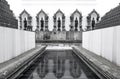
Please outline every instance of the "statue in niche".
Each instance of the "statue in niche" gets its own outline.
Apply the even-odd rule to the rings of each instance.
[[[27,21],[25,17],[24,22],[24,30],[27,30]]]
[[[75,24],[75,31],[78,31],[78,21],[76,17]]]
[[[58,31],[62,30],[60,29],[61,25],[61,21],[59,17],[58,20]]]
[[[42,17],[41,19],[41,31],[43,31],[44,23],[44,21]]]
[[[95,19],[93,17],[92,22],[92,29],[94,29],[95,25]]]

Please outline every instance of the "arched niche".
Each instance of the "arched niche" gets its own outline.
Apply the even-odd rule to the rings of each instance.
[[[19,17],[20,21],[20,29],[23,30],[28,30],[32,31],[32,18],[29,13],[25,10],[23,11],[22,12]]]
[[[42,10],[37,14],[36,18],[37,22],[37,29],[40,31],[49,31],[48,26],[48,20],[49,18],[47,14]]]
[[[93,10],[89,15],[88,13],[87,20],[87,30],[92,30],[96,27],[95,26],[99,21],[100,16],[96,11],[94,8]]]
[[[70,19],[70,31],[81,31],[82,29],[82,15],[77,9],[71,14]]]
[[[54,15],[53,18],[54,23],[54,27],[53,31],[65,31],[65,16],[63,12],[59,9]]]

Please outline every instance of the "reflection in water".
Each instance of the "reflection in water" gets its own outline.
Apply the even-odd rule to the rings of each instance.
[[[58,79],[61,79],[59,78],[63,77],[65,70],[65,60],[61,58],[59,57],[60,56],[56,57],[54,61],[54,65],[53,72]]]
[[[38,74],[41,79],[43,79],[45,77],[48,72],[48,59],[45,58],[41,58],[41,60],[38,66],[37,71]]]
[[[74,54],[72,50],[46,50],[39,60],[40,60],[40,61],[37,67],[29,77],[28,79],[98,79],[100,78],[96,78],[94,74],[88,69],[88,67],[85,68],[85,67],[84,63],[82,66],[83,61],[82,63],[81,60]]]
[[[70,73],[73,78],[78,78],[82,75],[81,74],[80,66],[75,59],[71,60],[70,61]]]

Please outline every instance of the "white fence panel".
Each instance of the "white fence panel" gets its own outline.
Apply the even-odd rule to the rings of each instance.
[[[116,56],[116,62],[120,67],[120,26],[115,28],[117,29],[116,33],[117,31],[116,38],[113,39],[116,39],[116,45],[115,43],[116,47],[116,53],[115,51],[116,55],[115,58]],[[114,52],[113,53],[114,55]]]
[[[103,29],[101,30],[102,34],[102,47],[101,45],[102,49],[101,48],[102,51],[102,56],[111,61],[112,61],[113,45],[113,30],[114,32],[113,28],[106,28],[108,29]]]
[[[110,61],[111,61],[119,65],[120,65],[120,26],[117,26],[113,27],[107,28],[96,30],[85,32],[83,34],[83,42],[82,46],[87,49],[93,52],[98,55],[100,55],[105,58],[109,60]]]
[[[88,47],[89,39],[89,33],[88,32],[84,32],[83,35],[83,41],[84,39],[82,46],[87,49],[90,47]]]
[[[93,36],[93,48],[92,48],[94,53],[95,52],[97,55],[101,55],[101,31],[100,30],[97,30],[93,32],[92,36]],[[93,48],[94,48],[94,49]]]
[[[0,27],[0,63],[1,63],[10,59],[23,53],[26,51],[31,49],[35,47],[35,33],[33,32],[24,31],[15,29],[8,28],[2,27]]]

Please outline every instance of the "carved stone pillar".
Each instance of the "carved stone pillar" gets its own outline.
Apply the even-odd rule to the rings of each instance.
[[[25,28],[22,27],[22,18],[20,17],[19,16],[20,20],[20,28],[21,30]]]
[[[53,28],[54,26],[53,31],[54,31],[58,30],[56,28],[56,17],[53,17],[54,21],[54,25]]]
[[[45,21],[45,31],[48,31],[48,21]]]
[[[28,17],[28,26],[32,25],[31,24],[31,19],[32,18]]]
[[[46,16],[45,19],[45,31],[49,31],[48,28],[48,16]]]
[[[92,29],[89,27],[91,27],[90,23],[91,21],[91,17],[88,16],[87,19],[87,30],[88,30]]]
[[[31,26],[32,20],[32,18],[29,13],[25,10],[20,14],[19,18],[20,16],[20,29],[25,30],[31,30],[32,28],[31,29],[32,24]],[[26,23],[25,21],[26,18]],[[25,15],[24,16],[24,14],[25,14]]]
[[[31,26],[32,21],[32,17],[29,16],[28,19],[28,25],[27,30],[32,31],[32,24]]]
[[[40,18],[36,17],[37,23],[37,29],[40,30],[39,23],[39,19]]]
[[[66,31],[65,26],[65,16],[63,16],[62,19],[62,31]]]
[[[82,17],[79,17],[79,28],[81,32],[82,30]]]

